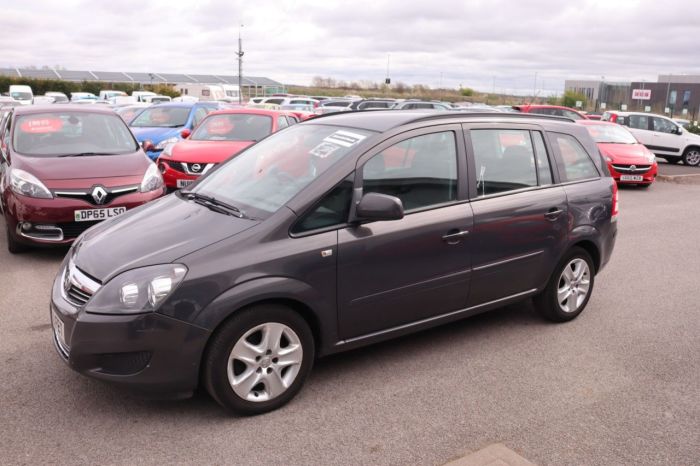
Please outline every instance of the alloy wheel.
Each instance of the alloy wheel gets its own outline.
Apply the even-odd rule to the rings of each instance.
[[[590,291],[590,269],[587,262],[581,258],[574,258],[565,266],[560,276],[557,289],[557,300],[562,311],[569,313],[576,312],[582,305],[585,301]]]
[[[694,150],[689,150],[685,155],[685,163],[691,166],[697,166],[700,162],[700,150],[692,149]]]

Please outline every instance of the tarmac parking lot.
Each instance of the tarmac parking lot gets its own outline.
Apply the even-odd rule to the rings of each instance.
[[[0,236],[0,444],[0,464],[135,464],[139,463],[318,464],[441,464],[499,441],[536,464],[697,464],[700,447],[700,357],[700,322],[698,318],[700,255],[697,240],[700,229],[700,186],[658,182],[649,189],[621,188],[618,241],[610,264],[598,275],[590,305],[578,319],[566,324],[549,324],[537,316],[529,303],[518,304],[440,328],[319,361],[305,389],[287,407],[255,418],[228,417],[204,393],[185,401],[148,401],[70,371],[53,348],[48,307],[50,287],[65,250],[37,250],[14,257],[7,253],[4,234]]]
[[[658,164],[658,170],[660,175],[669,175],[673,176],[678,175],[700,175],[700,167],[693,167],[685,165],[681,163],[675,164],[666,163],[665,159],[661,159],[657,158]]]

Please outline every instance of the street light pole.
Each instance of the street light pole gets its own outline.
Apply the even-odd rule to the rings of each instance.
[[[242,46],[241,30],[243,26],[241,23],[239,31],[238,44],[238,51],[236,54],[238,58],[238,82],[239,92],[238,90],[239,98],[239,104],[242,104],[242,66],[244,51],[243,53]]]

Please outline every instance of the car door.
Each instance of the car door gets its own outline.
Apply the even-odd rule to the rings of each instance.
[[[684,141],[677,130],[677,126],[671,121],[665,118],[654,116],[650,118],[650,128],[653,134],[653,146],[648,148],[655,152],[681,156],[681,152],[684,148]]]
[[[339,333],[344,340],[353,339],[405,325],[464,308],[468,297],[470,268],[472,213],[466,198],[466,163],[459,125],[443,125],[396,135],[361,158],[357,165],[355,182],[356,202],[363,193],[374,192],[395,196],[403,202],[405,216],[401,220],[368,222],[348,227],[338,231],[338,295]]]
[[[648,115],[638,114],[631,114],[621,119],[621,123],[628,127],[637,140],[648,148],[653,151],[652,147],[654,147],[655,140],[653,132],[649,128],[650,123]]]
[[[555,181],[552,172],[548,146],[540,128],[533,125],[516,125],[497,127],[491,125],[465,124],[465,136],[469,162],[471,203],[474,217],[473,234],[469,236],[473,247],[472,258],[473,270],[468,306],[473,307],[486,306],[507,299],[531,294],[547,280],[551,264],[557,261],[564,249],[567,235],[567,201],[565,192]]]

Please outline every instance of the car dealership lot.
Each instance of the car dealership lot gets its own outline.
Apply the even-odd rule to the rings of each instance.
[[[254,418],[229,418],[204,394],[191,400],[167,402],[143,400],[70,371],[55,353],[51,339],[48,306],[50,286],[62,257],[63,251],[37,251],[15,256],[7,254],[4,235],[0,239],[0,407],[0,450],[3,463],[152,463],[369,464],[438,464],[500,441],[535,464],[691,464],[697,460],[700,403],[696,394],[700,378],[700,325],[697,318],[699,255],[696,232],[700,229],[699,186],[657,182],[648,190],[621,188],[618,241],[611,262],[598,278],[590,305],[577,321],[556,325],[541,320],[529,304],[516,305],[441,328],[319,361],[303,393],[284,409]]]

